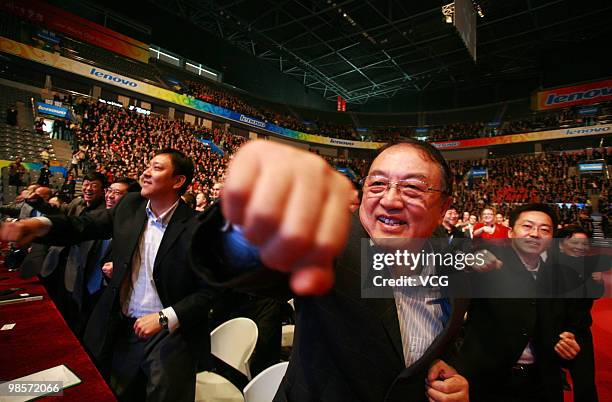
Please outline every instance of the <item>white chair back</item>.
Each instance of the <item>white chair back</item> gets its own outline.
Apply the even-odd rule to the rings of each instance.
[[[273,399],[284,376],[289,362],[282,362],[269,367],[257,375],[254,379],[250,381],[244,389],[244,394],[245,402],[272,402]]]
[[[240,317],[228,321],[220,325],[211,332],[211,353],[229,365],[243,373],[250,381],[251,377],[249,366],[249,361],[255,347],[258,336],[258,330],[256,325],[251,319]]]

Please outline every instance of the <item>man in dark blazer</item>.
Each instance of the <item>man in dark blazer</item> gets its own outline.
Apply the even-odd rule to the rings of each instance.
[[[95,305],[103,293],[106,286],[103,279],[104,275],[102,269],[105,262],[112,261],[112,250],[111,239],[98,240],[92,241],[86,241],[79,244],[81,253],[76,253],[80,258],[79,265],[77,269],[72,296],[78,307],[78,313],[77,326],[73,328],[79,337],[82,337],[84,330]],[[106,209],[111,209],[129,192],[133,192],[140,193],[141,187],[135,179],[120,177],[113,182],[106,190],[105,195],[105,205]]]
[[[210,295],[206,287],[189,268],[186,258],[188,241],[191,237],[190,221],[195,213],[179,199],[191,181],[193,173],[193,162],[176,150],[166,149],[156,154],[141,177],[141,194],[128,194],[112,210],[103,210],[80,217],[51,216],[24,221],[10,225],[3,225],[0,234],[3,239],[22,242],[39,235],[43,240],[60,244],[68,244],[89,239],[113,239],[113,274],[109,284],[95,307],[84,336],[85,345],[102,367],[110,361],[110,384],[120,400],[177,401],[193,401],[195,396],[195,379],[197,362],[208,357],[210,344],[207,322],[207,314]]]
[[[503,264],[500,270],[474,275],[473,294],[465,325],[465,334],[457,355],[451,359],[452,364],[467,377],[470,384],[470,397],[472,402],[506,401],[519,402],[563,402],[561,378],[561,363],[565,360],[572,360],[580,350],[576,335],[579,330],[570,314],[571,301],[556,298],[550,293],[551,285],[555,283],[558,271],[549,257],[545,263],[540,256],[550,247],[556,222],[555,213],[545,204],[531,204],[516,208],[510,215],[511,230],[509,243],[506,247],[487,246]]]
[[[467,401],[467,382],[454,369],[439,359],[450,349],[466,308],[466,301],[411,299],[391,293],[387,299],[362,299],[360,262],[362,238],[377,242],[384,238],[411,239],[422,244],[439,224],[450,201],[450,172],[442,156],[431,145],[418,141],[409,141],[384,148],[373,162],[366,180],[359,214],[353,217],[352,228],[348,234],[351,184],[316,156],[281,145],[255,141],[244,146],[232,162],[221,199],[223,215],[217,205],[199,217],[200,223],[195,233],[190,251],[194,268],[211,284],[285,300],[295,296],[296,334],[288,368],[274,401],[428,401]]]

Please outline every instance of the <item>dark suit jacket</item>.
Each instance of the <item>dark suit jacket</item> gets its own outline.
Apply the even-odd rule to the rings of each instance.
[[[115,208],[98,210],[80,217],[49,216],[53,224],[51,231],[43,240],[59,244],[74,244],[85,240],[113,238],[113,276],[93,311],[84,336],[85,344],[95,357],[101,355],[113,341],[120,314],[119,291],[124,278],[131,273],[132,256],[137,249],[141,233],[147,221],[146,210],[147,200],[138,194],[130,193],[125,196]],[[166,229],[154,263],[153,275],[157,292],[164,307],[172,306],[177,315],[180,325],[178,331],[185,339],[192,349],[193,353],[201,359],[208,359],[210,344],[207,323],[207,313],[211,291],[189,268],[187,258],[187,248],[191,234],[191,222],[194,212],[181,201],[177,207]]]
[[[550,298],[537,298],[548,293],[556,275],[550,257],[546,263],[542,263],[536,279],[526,269],[511,247],[489,247],[489,248],[503,263],[502,269],[483,274],[474,274],[474,292],[487,298],[472,299],[468,312],[463,341],[456,356],[451,359],[452,364],[469,380],[472,399],[486,394],[509,375],[512,367],[516,364],[528,342],[532,342],[537,365],[544,389],[548,396],[546,401],[563,401],[560,371],[561,359],[554,351],[554,347],[563,331],[578,332],[569,316],[569,305],[566,300]]]
[[[292,353],[287,371],[274,401],[366,401],[370,402],[393,401],[425,401],[425,376],[433,360],[441,356],[449,347],[461,325],[467,302],[463,300],[454,302],[448,324],[421,358],[406,369],[396,308],[393,297],[385,299],[362,299],[360,291],[360,239],[368,237],[358,219],[354,219],[347,247],[337,260],[335,273],[336,277],[334,288],[324,296],[296,298],[296,331]],[[287,300],[292,297],[288,289],[287,276],[274,270],[259,268],[245,272],[231,272],[223,255],[219,229],[223,224],[223,219],[217,208],[213,207],[198,217],[201,223],[195,231],[190,251],[193,267],[212,285],[231,287],[241,291]]]

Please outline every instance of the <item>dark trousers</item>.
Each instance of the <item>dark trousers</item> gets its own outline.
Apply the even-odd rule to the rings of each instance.
[[[560,388],[557,395],[547,395],[537,367],[533,365],[525,368],[518,368],[510,370],[505,373],[499,373],[486,384],[479,386],[470,384],[470,402],[547,402],[554,401],[563,402],[562,390]]]
[[[110,380],[110,385],[120,401],[152,401],[193,402],[195,398],[195,385],[197,360],[180,333],[180,328],[171,334],[167,330],[163,330],[157,334],[145,340],[139,338],[134,334],[133,325],[135,320],[124,318],[119,326],[116,340],[113,347]]]
[[[574,360],[570,361],[568,365],[572,379],[574,397],[574,401],[579,402],[598,402],[598,398],[595,380],[595,363],[593,341],[590,329],[583,337],[581,344],[581,350]]]

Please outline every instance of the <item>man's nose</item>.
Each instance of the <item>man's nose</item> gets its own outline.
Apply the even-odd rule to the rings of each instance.
[[[389,186],[383,195],[380,202],[384,206],[393,206],[395,207],[399,205],[400,209],[403,202],[401,197],[401,193],[396,186]]]

